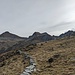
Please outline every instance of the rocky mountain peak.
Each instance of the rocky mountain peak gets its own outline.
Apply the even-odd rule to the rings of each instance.
[[[32,36],[38,36],[42,34],[38,32],[34,32]]]
[[[13,34],[8,31],[5,32],[0,35],[0,37],[4,38],[2,37],[7,38],[22,38],[17,35]]]

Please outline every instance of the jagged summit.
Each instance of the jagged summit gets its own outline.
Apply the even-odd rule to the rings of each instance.
[[[70,30],[64,33],[59,36],[60,38],[65,37],[75,36],[75,31]]]
[[[52,36],[46,32],[45,32],[41,34],[43,35],[47,35]]]
[[[19,36],[11,33],[8,31],[5,32],[0,35],[0,37],[5,38],[23,38]]]
[[[38,32],[34,32],[33,35],[29,36],[29,39],[34,40],[46,41],[54,39],[53,36],[52,36],[45,32],[43,33]]]
[[[5,31],[4,33],[11,33],[9,31]]]
[[[39,32],[34,32],[32,36],[40,36],[42,34]]]

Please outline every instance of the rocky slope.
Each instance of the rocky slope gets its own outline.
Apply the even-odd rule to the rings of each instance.
[[[42,38],[47,35],[50,37],[52,37],[46,33],[34,33],[31,37],[30,35],[29,39],[25,40],[22,41],[22,40],[14,45],[14,46],[8,48],[7,51],[6,51],[2,54],[0,54],[0,74],[3,75],[18,75],[22,74],[24,70],[26,67],[26,65],[27,67],[29,62],[28,58],[27,60],[24,59],[24,55],[22,54],[23,55],[19,55],[17,51],[20,50],[27,52],[28,54],[34,58],[36,65],[37,63],[36,69],[37,67],[37,71],[32,73],[32,75],[74,75],[75,73],[75,38],[74,34],[71,33],[75,33],[73,31],[69,31],[65,33],[62,35],[66,35],[64,37],[58,38],[55,40],[56,39],[51,39],[50,41],[50,39],[46,41],[45,39],[43,40],[42,41],[41,36]],[[68,36],[69,34],[70,36],[70,37]]]
[[[34,32],[32,36],[29,36],[29,39],[34,40],[39,40],[44,42],[45,41],[54,40],[55,38],[55,36],[52,36],[45,32],[46,33],[42,33],[36,32],[35,33]]]
[[[34,58],[36,65],[37,71],[32,73],[32,75],[74,75],[75,73],[75,37],[71,37],[69,38],[64,38],[50,41],[37,43],[35,46],[34,44],[28,45],[24,50],[24,46],[21,48],[17,48],[24,51]],[[27,65],[27,64],[29,61],[30,60],[26,60],[26,63],[22,62],[23,58],[22,59],[23,55],[20,55],[7,52],[10,53],[6,55],[13,54],[12,57],[11,57],[8,59],[7,59],[3,61],[7,64],[5,64],[1,67],[0,68],[0,74],[3,75],[3,74],[6,75],[15,75],[13,74],[18,75],[20,75],[23,71]],[[12,53],[14,51],[13,49]],[[16,59],[13,58],[15,57]],[[9,61],[10,63],[7,62]]]
[[[68,37],[75,36],[75,31],[70,30],[60,35],[59,38]]]
[[[3,33],[0,35],[0,53],[5,52],[7,49],[8,48],[14,45],[15,44],[16,44],[20,41],[26,40],[27,38],[20,37],[7,31]]]
[[[6,50],[8,51],[14,49],[14,50],[20,48],[18,47],[22,48],[24,46],[25,49],[25,45],[26,46],[30,44],[34,44],[39,42],[43,42],[53,40],[61,38],[68,37],[68,38],[72,36],[75,36],[75,31],[69,31],[67,32],[62,34],[58,36],[52,36],[45,32],[46,33],[41,33],[37,32],[33,33],[34,34],[28,37],[30,38],[26,38],[20,37],[14,34],[7,32],[4,33],[0,35],[0,52],[5,51],[3,50],[7,51]],[[22,42],[19,42],[20,41]]]

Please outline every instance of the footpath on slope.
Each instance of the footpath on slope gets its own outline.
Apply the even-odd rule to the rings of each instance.
[[[17,51],[21,54],[24,54],[25,59],[29,59],[29,66],[26,67],[21,75],[31,75],[32,72],[36,72],[36,64],[33,58],[25,52],[23,52],[20,50]]]

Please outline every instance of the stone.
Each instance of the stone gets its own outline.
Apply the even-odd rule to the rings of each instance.
[[[32,65],[36,66],[36,63],[32,63]]]
[[[33,65],[29,65],[31,66],[26,67],[26,69],[32,69],[36,66]]]
[[[30,59],[30,64],[31,64],[35,63],[33,59],[31,57]]]
[[[29,73],[33,72],[29,69],[25,69],[25,72]]]
[[[22,52],[22,51],[19,50],[20,54],[24,54],[24,57],[30,59],[30,65],[27,67],[26,67],[24,71],[21,75],[31,75],[31,72],[34,72],[32,71],[36,72],[36,64],[32,57],[27,54]]]
[[[29,73],[25,72],[24,72],[20,75],[31,75]]]
[[[53,58],[49,58],[48,61],[50,63],[51,63],[55,60]]]
[[[35,67],[34,70],[35,73],[37,71]]]

